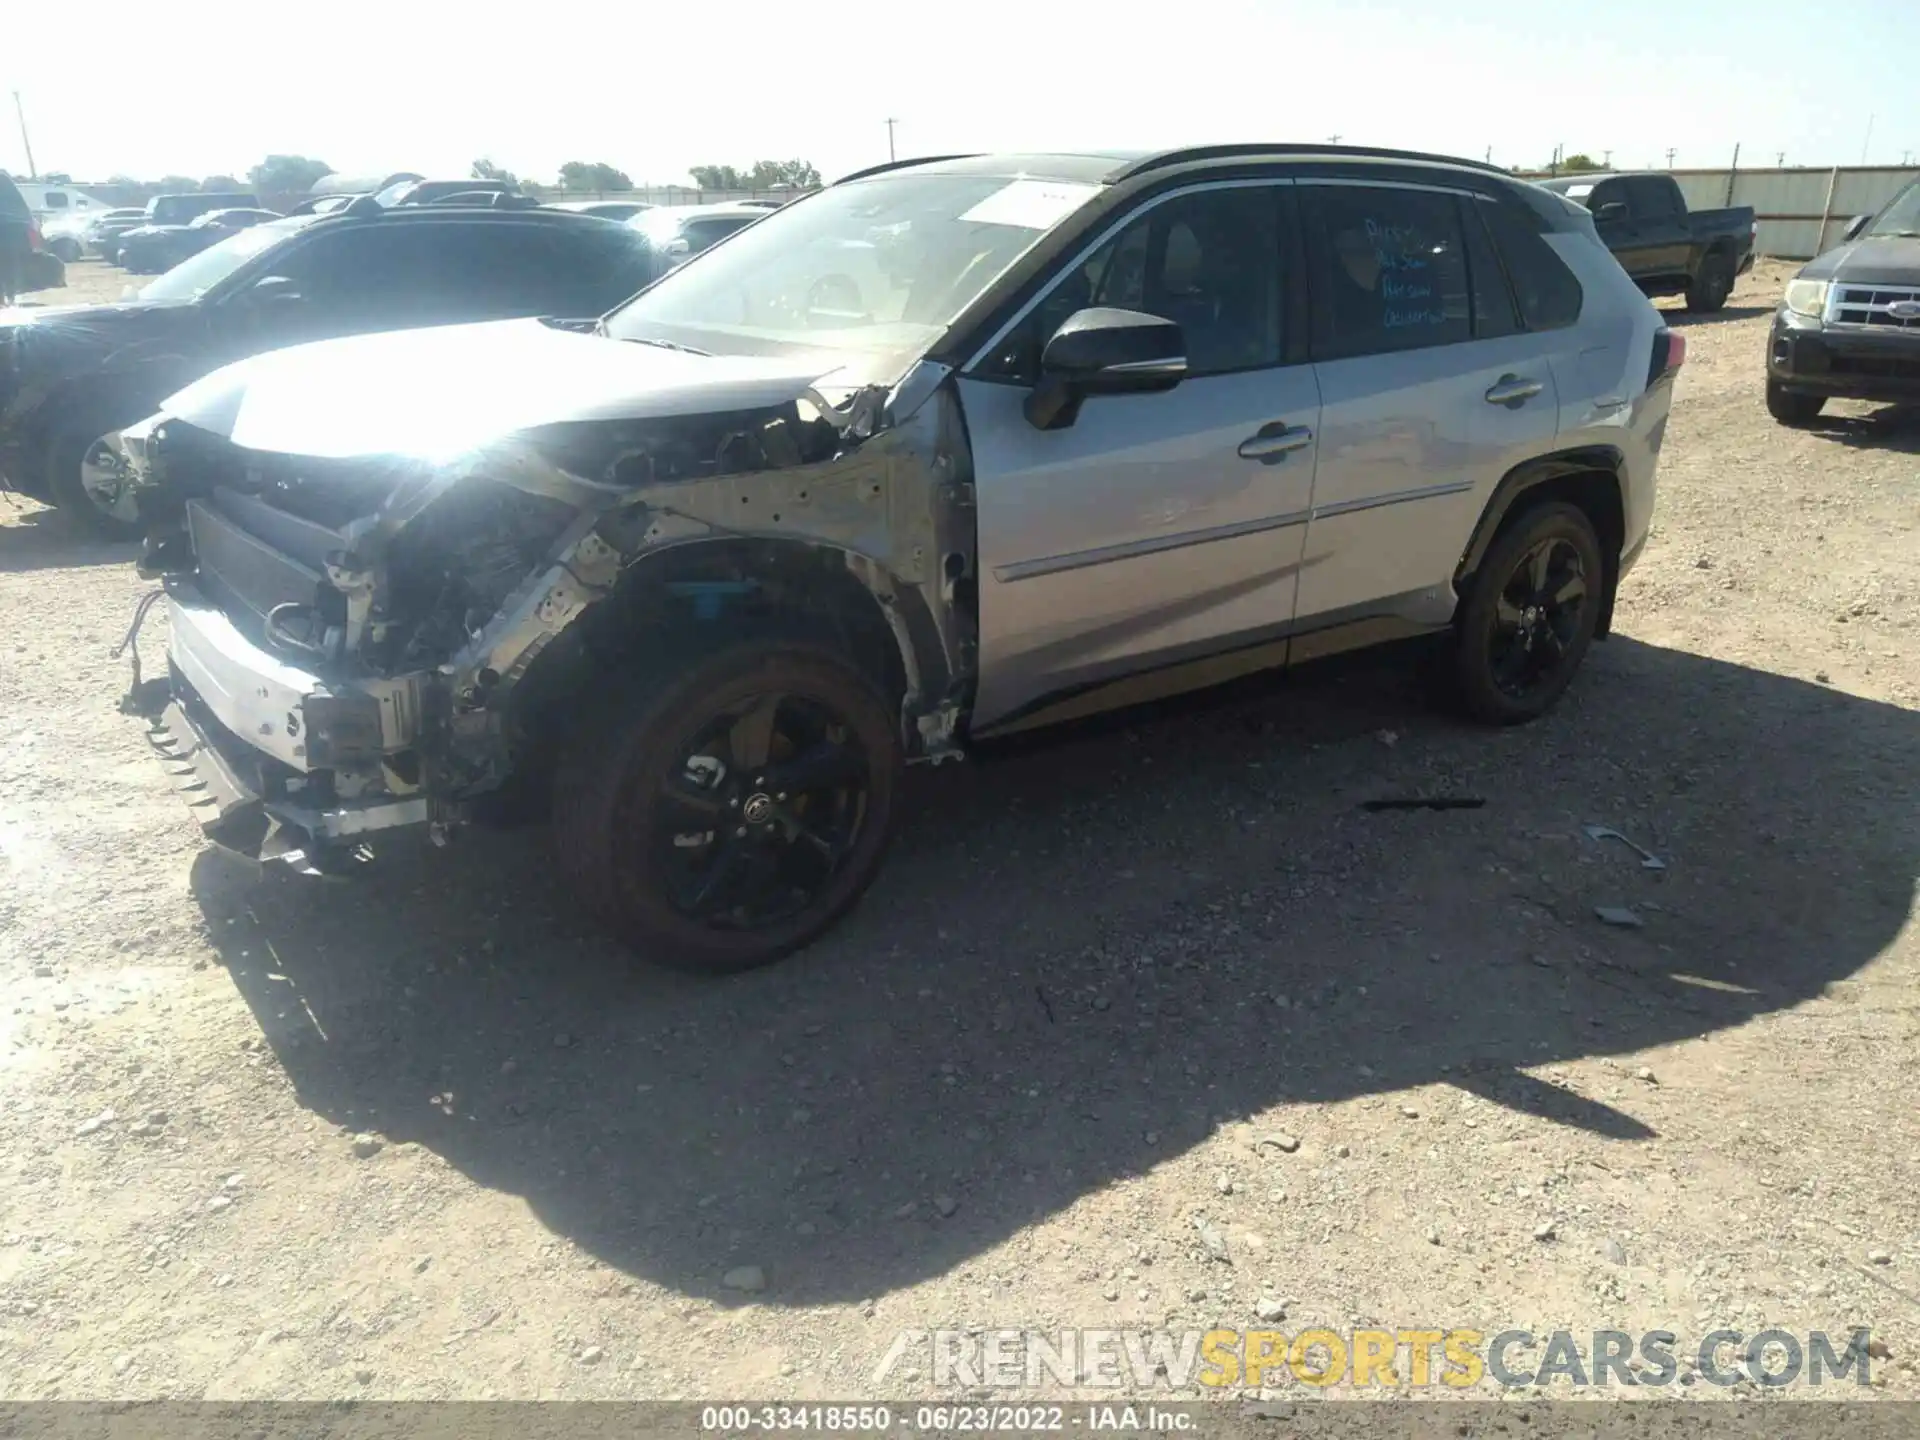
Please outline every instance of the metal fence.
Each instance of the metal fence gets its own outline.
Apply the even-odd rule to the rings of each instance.
[[[1846,223],[1855,215],[1875,212],[1920,174],[1920,167],[1843,167],[1765,169],[1677,169],[1671,172],[1691,209],[1704,209],[1752,205],[1758,222],[1756,253],[1780,258],[1807,259],[1837,244]]]

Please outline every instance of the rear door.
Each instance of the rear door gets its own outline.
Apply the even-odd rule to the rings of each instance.
[[[1312,498],[1319,400],[1305,350],[1297,234],[1290,181],[1255,180],[1207,183],[1145,199],[1062,266],[1032,306],[958,382],[973,452],[980,566],[981,679],[973,717],[981,730],[1022,719],[1047,703],[1122,677],[1156,673],[1131,699],[1195,682],[1188,665],[1233,649],[1251,666],[1266,643],[1279,645],[1292,615],[1304,527]],[[1182,324],[1189,374],[1172,392],[1090,398],[1067,429],[1037,431],[1022,414],[1045,340],[1075,311],[1093,304],[1148,311]]]
[[[1548,447],[1558,424],[1550,338],[1525,331],[1487,233],[1471,193],[1417,184],[1302,180],[1299,187],[1312,295],[1314,367],[1321,397],[1319,460],[1301,570],[1295,660],[1450,619],[1454,605],[1452,573],[1495,483],[1513,464]]]

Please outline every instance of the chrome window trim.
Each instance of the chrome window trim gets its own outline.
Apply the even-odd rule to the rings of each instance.
[[[1296,183],[1293,176],[1269,176],[1204,182],[1178,187],[1153,196],[1119,216],[1067,260],[1059,264],[1052,278],[991,335],[960,368],[960,377],[990,384],[1017,383],[1002,378],[978,375],[974,372],[986,357],[1096,251],[1129,225],[1159,206],[1179,197],[1210,191],[1290,186]],[[1254,369],[1278,369],[1284,366],[1277,364]]]

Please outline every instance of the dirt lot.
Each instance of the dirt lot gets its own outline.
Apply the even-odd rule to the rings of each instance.
[[[49,513],[0,501],[0,859],[0,1393],[8,1397],[856,1397],[902,1327],[1244,1324],[1284,1303],[1286,1327],[1669,1328],[1695,1343],[1709,1330],[1874,1328],[1880,1394],[1920,1396],[1919,1076],[1920,422],[1855,405],[1808,434],[1773,426],[1758,393],[1765,318],[1787,270],[1763,266],[1721,316],[1690,324],[1653,545],[1623,591],[1617,631],[1551,720],[1511,734],[1464,728],[1425,710],[1398,665],[1371,664],[984,764],[924,774],[892,866],[849,924],[783,967],[716,985],[633,968],[579,918],[549,875],[539,831],[467,836],[448,853],[407,846],[349,885],[254,875],[209,851],[116,701],[126,667],[107,658],[140,591],[124,552],[71,538]],[[1364,814],[1361,800],[1420,791],[1485,797],[1478,812]],[[1663,873],[1581,831],[1611,824],[1668,860]],[[1644,928],[1602,926],[1595,905],[1632,905]],[[887,1391],[924,1393],[932,1377],[902,1369]],[[722,1285],[742,1266],[763,1270],[757,1293]]]

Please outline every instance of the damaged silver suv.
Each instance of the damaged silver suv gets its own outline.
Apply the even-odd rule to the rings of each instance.
[[[142,567],[165,580],[171,670],[154,731],[216,839],[323,870],[394,826],[452,827],[516,788],[550,806],[557,863],[610,926],[644,956],[714,972],[765,963],[822,933],[874,880],[893,825],[902,763],[962,756],[970,742],[1402,636],[1442,636],[1459,703],[1495,724],[1539,716],[1568,686],[1646,534],[1680,343],[1599,242],[1586,211],[1486,166],[1398,152],[1246,145],[1158,154],[973,156],[903,163],[852,176],[728,238],[598,321],[510,321],[331,341],[264,354],[208,376],[126,435],[147,540]]]

